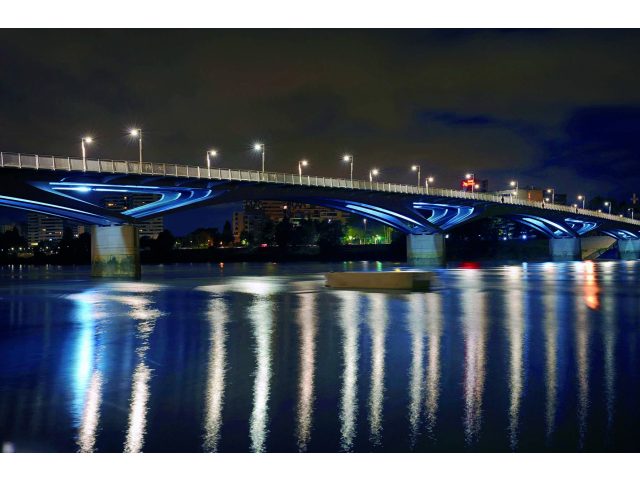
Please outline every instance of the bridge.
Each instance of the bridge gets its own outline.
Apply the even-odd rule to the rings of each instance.
[[[306,203],[345,211],[386,224],[406,234],[408,262],[419,263],[444,262],[444,234],[457,226],[488,217],[508,218],[534,229],[549,238],[550,254],[553,259],[579,259],[581,254],[581,238],[588,233],[600,233],[617,239],[621,259],[636,259],[640,257],[640,221],[595,211],[557,204],[536,202],[491,194],[390,183],[238,169],[206,168],[193,165],[47,156],[0,152],[0,205],[60,217],[95,226],[92,237],[92,255],[93,273],[99,277],[119,274],[139,276],[140,272],[136,224],[150,218],[203,206],[251,200],[276,200]],[[94,199],[97,194],[142,193],[159,195],[159,200],[121,213],[103,208]]]

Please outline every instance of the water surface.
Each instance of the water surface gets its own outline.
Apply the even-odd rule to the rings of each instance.
[[[395,270],[400,265],[373,263],[307,264],[217,264],[144,267],[142,283],[91,281],[85,268],[0,268],[0,440],[7,451],[168,452],[224,451],[228,452],[371,451],[638,451],[640,380],[638,323],[640,312],[640,262],[579,262],[527,264],[438,270],[438,286],[428,294],[326,290],[321,272],[344,269]]]

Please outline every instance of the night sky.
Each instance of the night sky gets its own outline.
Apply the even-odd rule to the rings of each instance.
[[[137,159],[137,146],[127,135],[128,128],[139,125],[144,131],[145,161],[203,163],[206,149],[213,146],[221,152],[215,163],[223,167],[259,169],[260,157],[251,148],[255,140],[267,143],[267,170],[294,172],[300,158],[310,159],[309,174],[348,177],[348,169],[340,156],[347,151],[355,155],[355,176],[364,180],[370,167],[380,168],[383,181],[415,182],[409,166],[419,161],[425,174],[435,175],[437,187],[457,187],[463,174],[470,171],[489,182],[490,189],[504,189],[513,177],[522,185],[553,186],[573,199],[578,194],[614,196],[623,201],[636,191],[640,176],[640,31],[623,30],[421,30],[288,30],[0,31],[0,149],[4,151],[80,156],[80,136],[94,135],[89,157]],[[181,223],[167,218],[167,225],[179,233],[203,223],[201,211],[181,214]],[[211,211],[211,225],[220,225],[227,211]],[[3,209],[0,219],[11,215]]]

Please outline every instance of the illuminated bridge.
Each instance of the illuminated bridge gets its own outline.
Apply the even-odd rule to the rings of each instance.
[[[444,257],[444,233],[459,225],[487,217],[501,217],[511,219],[538,231],[550,239],[550,252],[554,259],[577,259],[581,253],[581,236],[595,232],[616,238],[622,258],[635,260],[640,254],[640,221],[604,213],[561,205],[526,201],[505,196],[421,187],[410,185],[244,170],[216,168],[209,169],[190,165],[126,161],[101,160],[6,153],[0,154],[0,205],[61,217],[96,226],[92,240],[92,256],[95,274],[118,272],[130,259],[139,274],[139,258],[134,226],[146,219],[196,207],[249,200],[276,200],[305,203],[338,209],[384,223],[407,234],[407,249],[409,262],[443,261]],[[100,207],[97,195],[111,193],[151,193],[159,195],[158,201],[120,213]],[[107,259],[113,266],[103,266]]]

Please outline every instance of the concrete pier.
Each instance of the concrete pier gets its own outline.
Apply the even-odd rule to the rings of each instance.
[[[443,234],[432,234],[416,235],[408,234],[406,239],[407,247],[407,259],[408,263],[416,265],[442,265],[446,262],[445,251],[445,239]]]
[[[134,225],[117,225],[113,226],[92,226],[91,249],[92,277],[115,278],[140,279],[141,273],[138,231]]]
[[[640,239],[628,239],[626,240],[618,240],[618,247],[619,255],[620,259],[625,260],[635,260],[640,259]]]
[[[549,240],[549,249],[552,260],[557,261],[581,260],[581,242],[580,238],[565,238],[553,239],[553,238]]]

